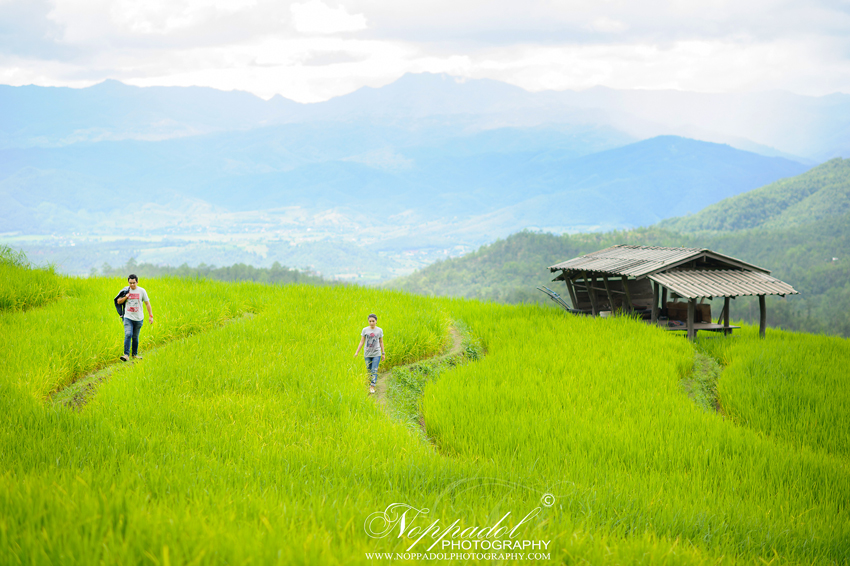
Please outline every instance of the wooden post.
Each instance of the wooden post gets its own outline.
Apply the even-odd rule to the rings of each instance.
[[[696,306],[696,299],[689,299],[688,303],[687,326],[687,336],[689,340],[694,340],[696,336],[696,331],[694,327],[695,314]]]
[[[663,287],[661,295],[661,304],[660,306],[661,316],[668,316],[668,311],[666,306],[667,300],[667,291],[666,287]]]
[[[723,318],[723,322],[724,328],[723,332],[725,336],[731,333],[731,329],[729,329],[730,313],[730,297],[724,297]]]
[[[766,306],[765,295],[759,295],[760,321],[759,334],[761,338],[765,338],[766,324]]]
[[[659,284],[653,281],[652,284],[653,295],[653,299],[651,313],[651,324],[657,324],[658,318],[658,310],[659,288]]]
[[[585,285],[591,302],[592,310],[592,316],[597,316],[598,310],[595,293],[593,287],[595,284],[595,277],[589,279],[586,270],[583,274]]]
[[[603,274],[602,277],[604,285],[610,306],[610,309],[612,316],[615,312],[615,305],[612,293],[611,292],[607,276]]]
[[[578,309],[578,303],[577,298],[573,284],[571,278],[565,275],[565,281],[569,294],[574,309]]]
[[[634,312],[634,308],[631,299],[630,292],[628,284],[628,276],[622,276],[621,278],[626,299],[627,304],[630,312]]]

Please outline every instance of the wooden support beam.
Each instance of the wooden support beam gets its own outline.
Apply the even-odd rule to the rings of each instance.
[[[598,316],[598,310],[594,287],[595,283],[595,277],[589,279],[586,271],[584,271],[583,274],[585,284],[591,302],[592,310],[592,316]]]
[[[694,327],[696,306],[696,299],[689,299],[688,303],[687,326],[687,334],[688,340],[693,341],[696,337],[696,331]]]
[[[565,276],[565,281],[573,307],[574,309],[578,309],[578,303],[574,287],[571,278]]]
[[[668,311],[666,306],[667,302],[667,289],[662,287],[660,310],[661,308],[661,316],[668,317]]]
[[[610,307],[611,314],[614,315],[616,308],[611,290],[609,284],[607,275],[602,275],[603,282],[608,299]]]
[[[731,329],[729,329],[730,313],[730,297],[724,297],[723,318],[723,326],[728,327],[723,330],[725,336],[731,333]]]
[[[634,307],[631,298],[631,296],[628,284],[628,276],[621,276],[622,283],[626,298],[626,303],[628,306],[630,312],[634,312]]]
[[[653,299],[651,313],[651,323],[656,324],[658,320],[658,310],[659,288],[659,283],[653,281],[652,284],[653,295]]]
[[[766,304],[765,295],[759,295],[760,320],[759,327],[759,334],[761,338],[765,338],[766,326]]]

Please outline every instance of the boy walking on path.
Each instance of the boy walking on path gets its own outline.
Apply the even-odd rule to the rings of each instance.
[[[369,326],[363,328],[361,332],[361,340],[355,352],[354,357],[356,358],[361,348],[365,344],[364,353],[367,369],[370,373],[370,393],[375,393],[375,389],[377,382],[377,375],[378,367],[382,357],[386,357],[383,341],[383,332],[381,328],[376,326],[377,318],[375,314],[370,314],[368,318]]]
[[[132,342],[132,356],[136,359],[143,359],[138,354],[139,335],[144,319],[142,308],[143,302],[148,312],[151,325],[154,319],[149,298],[145,290],[137,285],[138,279],[135,274],[129,274],[128,279],[129,287],[125,296],[117,299],[116,303],[125,305],[123,320],[124,326],[124,354],[119,358],[123,361],[128,361],[130,355]]]

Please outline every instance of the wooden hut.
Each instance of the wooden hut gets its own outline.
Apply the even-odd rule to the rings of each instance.
[[[734,327],[729,325],[730,300],[738,296],[754,295],[759,297],[760,313],[760,335],[764,337],[766,325],[765,296],[798,294],[790,285],[770,276],[769,270],[705,249],[627,245],[619,245],[550,266],[550,272],[561,272],[554,280],[565,282],[572,306],[571,311],[595,316],[604,311],[615,312],[619,310],[641,313],[654,324],[662,324],[670,330],[686,330],[689,339],[694,339],[698,330],[722,331],[727,335]],[[711,321],[710,304],[703,301],[723,296],[724,307],[716,323]]]

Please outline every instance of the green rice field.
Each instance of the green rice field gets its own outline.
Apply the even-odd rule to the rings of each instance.
[[[745,327],[731,336],[702,337],[695,343],[628,318],[582,319],[554,309],[432,298],[361,287],[274,286],[169,278],[139,280],[151,298],[156,323],[142,327],[141,361],[121,364],[123,328],[111,302],[124,280],[66,278],[6,261],[1,282],[0,351],[0,564],[382,564],[386,563],[575,564],[845,564],[850,563],[850,345],[847,340],[771,330],[760,341],[757,328]],[[480,349],[426,382],[418,399],[421,431],[416,431],[369,395],[363,357],[352,357],[369,312],[377,313],[389,356],[381,371],[432,358],[450,349],[452,327]],[[699,351],[723,368],[716,385],[719,412],[695,404],[684,386]],[[79,403],[66,403],[62,394],[81,383],[90,383]],[[44,291],[31,299],[26,278],[38,278]]]

